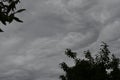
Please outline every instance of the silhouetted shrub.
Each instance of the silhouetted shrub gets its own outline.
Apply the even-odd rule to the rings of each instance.
[[[103,42],[101,46],[100,50],[94,57],[92,56],[90,51],[89,50],[84,52],[84,54],[85,58],[83,59],[77,58],[77,54],[76,52],[72,52],[71,49],[66,49],[65,54],[66,55],[70,58],[73,59],[74,63],[74,66],[68,66],[67,63],[64,62],[60,64],[61,67],[65,73],[65,74],[60,76],[60,79],[63,80],[120,80],[120,73],[119,62],[120,62],[119,58],[115,57],[115,56],[113,53],[112,55],[108,48],[108,45],[107,44]]]

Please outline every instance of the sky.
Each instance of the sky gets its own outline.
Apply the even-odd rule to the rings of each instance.
[[[2,25],[2,23],[0,27],[6,32],[0,33],[0,80],[59,80],[59,75],[63,74],[62,70],[60,68],[59,63],[65,61],[71,64],[64,54],[65,49],[68,48],[72,49],[74,51],[78,52],[78,55],[82,56],[82,51],[89,49],[94,53],[97,49],[101,43],[102,40],[110,45],[110,50],[114,52],[117,56],[120,56],[119,51],[120,53],[120,0],[33,0],[22,0],[20,4],[19,5],[20,8],[26,8],[26,11],[17,15],[18,16],[24,21],[24,23],[20,23],[14,22],[12,24],[8,24],[7,26]]]

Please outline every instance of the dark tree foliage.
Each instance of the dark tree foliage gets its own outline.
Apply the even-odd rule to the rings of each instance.
[[[60,79],[63,80],[120,80],[120,70],[119,66],[120,62],[119,58],[115,57],[115,56],[113,53],[112,55],[108,48],[108,45],[107,44],[103,42],[101,46],[100,50],[95,56],[91,55],[91,52],[89,50],[84,52],[84,54],[85,58],[83,59],[77,58],[77,53],[71,51],[71,49],[66,49],[65,54],[66,55],[70,58],[73,59],[74,63],[74,66],[68,66],[67,63],[64,62],[60,64],[61,67],[65,73],[65,74],[60,76]]]
[[[0,0],[0,20],[2,24],[7,25],[7,23],[9,23],[13,22],[13,20],[17,21],[18,22],[23,22],[23,21],[19,19],[19,18],[15,16],[17,12],[18,13],[19,13],[25,10],[26,9],[18,9],[20,10],[16,9],[16,8],[18,4],[19,2],[20,4],[20,0]],[[4,32],[1,30],[0,28],[0,32]]]

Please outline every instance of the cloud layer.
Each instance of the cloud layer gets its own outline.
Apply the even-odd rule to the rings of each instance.
[[[2,27],[5,31],[6,32],[0,34],[0,45],[1,43],[0,49],[1,53],[0,54],[0,79],[3,80],[3,79],[8,80],[18,80],[20,79],[25,80],[29,79],[30,80],[58,80],[59,75],[63,72],[60,70],[59,63],[63,61],[68,61],[64,56],[64,51],[66,48],[70,48],[77,51],[87,49],[91,49],[96,48],[96,44],[100,44],[100,41],[104,41],[109,43],[114,49],[112,47],[111,50],[115,51],[116,54],[119,55],[120,34],[120,1],[118,0],[34,0],[35,1],[31,0],[27,1],[22,1],[20,7],[23,7],[27,9],[27,11],[20,15],[17,16],[20,16],[24,21],[23,25],[15,22],[7,26],[2,26]]]

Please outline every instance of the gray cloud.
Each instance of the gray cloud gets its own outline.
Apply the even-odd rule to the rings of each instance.
[[[110,43],[112,51],[114,51],[118,56],[120,45],[119,47],[120,39],[120,29],[119,25],[120,19],[120,10],[119,6],[120,2],[119,0],[33,0],[35,1],[31,0],[27,1],[22,1],[22,4],[19,6],[27,9],[27,11],[20,15],[17,16],[20,16],[24,21],[24,23],[22,24],[14,22],[7,27],[2,25],[1,27],[5,30],[5,32],[0,34],[0,52],[1,50],[0,57],[0,74],[1,74],[0,78],[3,79],[7,80],[20,79],[25,80],[29,79],[34,80],[58,80],[58,76],[63,73],[62,72],[59,67],[59,63],[66,60],[67,61],[63,54],[66,48],[70,48],[79,52],[79,50],[91,49],[95,48],[96,50],[97,43],[98,45],[100,41],[104,41]],[[113,46],[116,49],[112,49]],[[82,55],[81,53],[80,56]]]

